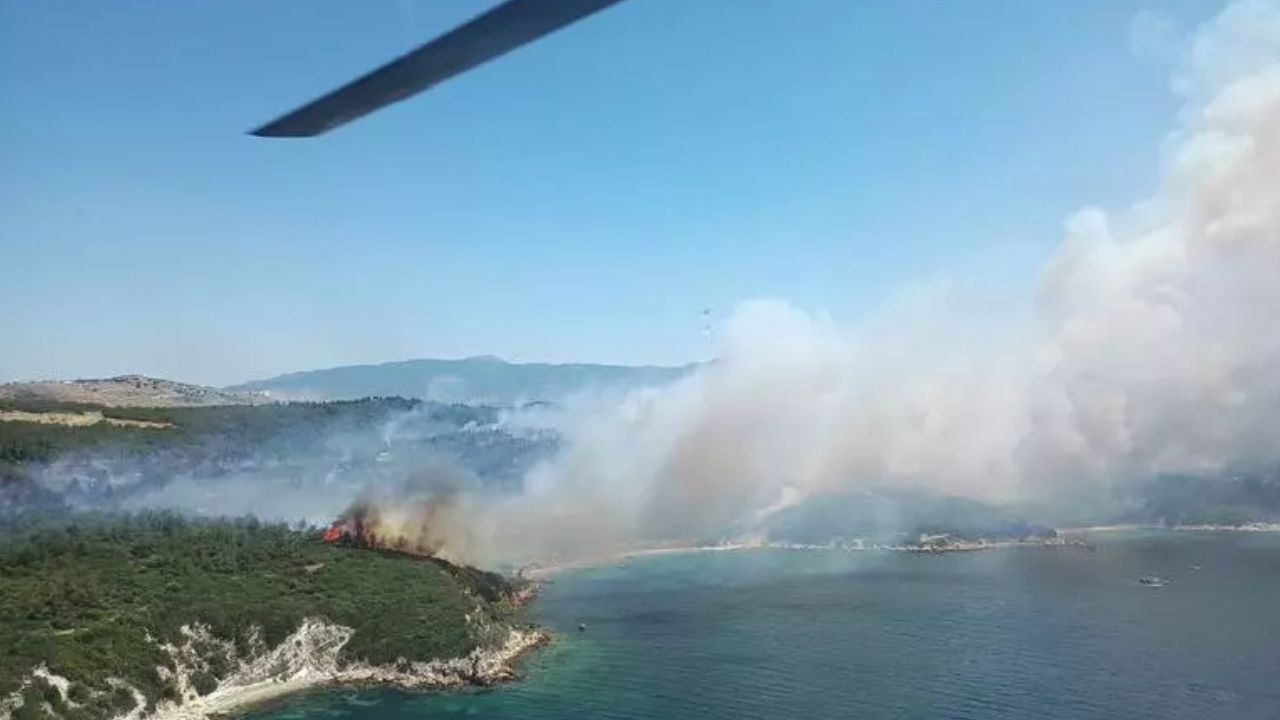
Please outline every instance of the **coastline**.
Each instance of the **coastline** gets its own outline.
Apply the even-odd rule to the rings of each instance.
[[[957,552],[970,552],[1015,547],[1090,547],[1088,543],[1078,538],[1060,536],[1051,538],[1036,538],[1001,540],[980,539],[972,540],[953,539],[947,536],[925,536],[920,542],[908,544],[883,544],[858,541],[822,544],[759,541],[703,545],[666,546],[633,549],[595,557],[527,565],[519,569],[518,576],[536,582],[545,581],[562,572],[608,566],[635,558],[681,554],[767,550],[863,552],[875,551],[938,554]]]
[[[604,567],[639,557],[695,553],[735,551],[768,548],[768,544],[728,543],[719,545],[707,545],[659,546],[618,551],[589,557],[527,564],[518,569],[517,576],[535,583],[540,583],[559,573],[574,570]]]
[[[1059,529],[1058,533],[1121,532],[1143,530],[1154,530],[1200,532],[1280,532],[1280,522],[1250,522],[1237,525],[1220,525],[1208,524],[1186,525],[1138,524],[1120,524],[1076,527]]]
[[[1084,534],[1146,530],[1162,530],[1184,532],[1280,532],[1280,522],[1250,522],[1237,525],[1190,525],[1120,524],[1056,528],[1057,536],[1050,538],[1033,538],[1002,540],[982,539],[966,540],[940,536],[924,536],[918,543],[900,544],[870,543],[856,540],[822,544],[758,541],[731,542],[712,545],[669,545],[624,550],[592,557],[530,564],[520,568],[517,575],[538,583],[566,571],[603,567],[635,558],[679,554],[759,550],[832,551],[860,552],[865,551],[906,552],[928,554],[978,551],[1014,547],[1074,547],[1092,549],[1092,545],[1080,536]]]
[[[117,720],[192,720],[241,715],[260,705],[310,691],[342,687],[363,687],[382,686],[410,690],[451,689],[488,686],[514,679],[516,663],[534,649],[550,642],[550,634],[538,629],[510,628],[505,642],[497,648],[478,648],[466,656],[427,662],[377,666],[359,663],[340,668],[336,656],[351,634],[349,629],[317,621],[306,621],[298,630],[272,651],[245,664],[207,695],[192,697],[181,703],[160,702],[153,713],[143,713],[137,707]]]
[[[254,707],[300,693],[340,687],[389,687],[420,690],[471,687],[484,687],[516,678],[515,663],[530,652],[550,641],[550,635],[538,629],[509,629],[506,642],[496,648],[477,648],[467,656],[392,666],[357,664],[338,668],[337,653],[350,635],[338,626],[308,621],[274,651],[231,675],[212,692],[182,703],[162,702],[151,715],[128,713],[121,720],[198,720],[243,714]],[[298,642],[313,644],[316,635],[346,635],[339,643],[325,642],[328,638],[320,637],[320,656],[305,659],[286,676],[262,676],[254,671],[282,660],[280,648],[296,647]]]
[[[439,690],[489,686],[515,679],[515,665],[532,651],[551,642],[551,635],[539,628],[510,628],[506,642],[498,648],[478,649],[463,657],[410,664],[408,668],[355,664],[338,670],[335,656],[350,634],[331,646],[333,657],[319,663],[305,663],[285,679],[277,676],[238,682],[245,674],[243,670],[226,679],[214,692],[181,704],[161,703],[153,714],[131,712],[117,720],[203,720],[244,714],[256,707],[306,692],[343,687],[391,687],[407,690]],[[1197,532],[1280,532],[1280,523],[1253,523],[1237,525],[1190,525],[1118,524],[1057,529],[1057,537],[1008,540],[959,540],[944,536],[922,537],[920,542],[909,544],[878,544],[856,541],[821,545],[762,541],[734,542],[711,545],[677,545],[637,548],[596,557],[525,567],[518,574],[531,582],[514,600],[518,606],[533,600],[539,584],[562,572],[606,566],[637,558],[682,554],[768,550],[861,552],[876,551],[933,554],[976,551],[1015,547],[1079,547],[1092,550],[1093,546],[1080,538],[1080,534],[1153,530]],[[300,638],[312,638],[318,629],[347,630],[310,621],[278,647],[297,646]],[[281,662],[274,654],[254,664]]]
[[[490,686],[515,679],[517,662],[552,639],[550,633],[531,626],[507,626],[505,640],[497,647],[478,647],[465,656],[419,662],[399,661],[384,665],[372,665],[364,662],[342,663],[338,655],[354,633],[354,629],[315,618],[304,620],[297,630],[270,650],[258,644],[250,657],[238,659],[234,644],[214,637],[204,625],[183,626],[184,641],[179,645],[161,644],[160,648],[172,658],[175,668],[157,667],[161,677],[172,681],[178,690],[179,700],[160,700],[148,712],[147,699],[139,689],[119,679],[107,679],[110,688],[130,694],[135,702],[131,709],[113,716],[113,720],[203,720],[241,715],[260,705],[310,691],[344,687],[386,687],[421,691]],[[41,665],[32,670],[15,693],[0,697],[0,718],[9,719],[23,706],[22,694],[33,682],[44,681],[72,707],[79,707],[68,695],[69,681]],[[208,661],[196,650],[212,648],[225,659],[235,663],[236,669],[205,694],[197,692],[195,679],[208,670]]]
[[[191,646],[216,640],[203,627],[183,628],[188,640],[179,646],[161,646],[175,659],[178,670],[172,676],[181,691],[181,701],[161,701],[148,713],[140,692],[131,686],[119,684],[140,701],[131,711],[115,716],[114,720],[203,720],[243,715],[260,706],[309,692],[348,687],[385,687],[414,691],[453,690],[494,685],[515,679],[517,662],[552,639],[548,632],[531,626],[508,626],[505,640],[498,646],[478,648],[464,656],[420,662],[379,665],[339,663],[339,652],[354,633],[353,629],[310,618],[280,644],[270,649],[262,648],[245,660],[212,691],[203,695],[195,692],[192,679],[201,666],[192,660]],[[562,572],[613,565],[632,559],[667,555],[764,550],[865,552],[871,551],[937,554],[1017,547],[1075,547],[1093,549],[1083,534],[1156,530],[1195,532],[1280,532],[1280,523],[1248,523],[1239,525],[1182,525],[1114,524],[1058,529],[1056,537],[1001,540],[977,539],[965,540],[944,536],[922,536],[918,542],[905,544],[876,544],[856,540],[817,544],[745,541],[706,545],[670,545],[634,548],[587,558],[527,566],[517,574],[531,582],[512,598],[517,607],[531,601],[541,583]]]

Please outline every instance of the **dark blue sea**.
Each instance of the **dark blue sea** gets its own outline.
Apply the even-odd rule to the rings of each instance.
[[[656,556],[558,575],[530,609],[530,618],[558,632],[558,642],[524,662],[522,681],[493,690],[461,694],[417,695],[386,691],[333,691],[298,697],[256,712],[253,720],[399,720],[413,718],[809,718],[1100,719],[1280,719],[1280,533],[1142,532],[1096,534],[1097,549],[1027,547],[941,555],[876,552],[759,550]],[[1163,588],[1143,587],[1136,579],[1153,573],[1169,580]]]

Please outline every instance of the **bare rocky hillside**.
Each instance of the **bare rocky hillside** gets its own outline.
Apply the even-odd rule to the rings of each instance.
[[[273,401],[262,393],[238,392],[136,375],[123,375],[114,378],[17,382],[0,385],[0,400],[46,400],[60,402],[81,403],[112,407],[178,407],[265,404]]]

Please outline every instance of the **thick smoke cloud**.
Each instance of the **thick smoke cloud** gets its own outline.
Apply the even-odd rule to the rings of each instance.
[[[1087,207],[1068,218],[1065,238],[1046,261],[1035,294],[993,311],[960,289],[927,287],[904,293],[857,333],[777,299],[744,303],[717,329],[717,358],[673,384],[620,394],[584,394],[559,405],[527,408],[459,428],[415,410],[380,427],[327,433],[325,446],[300,459],[290,444],[230,479],[197,473],[149,486],[140,477],[122,479],[121,508],[174,507],[207,514],[238,513],[322,523],[339,516],[369,518],[392,545],[489,566],[533,560],[591,557],[643,545],[716,541],[756,535],[774,513],[829,494],[881,489],[914,489],[1026,506],[1102,509],[1114,501],[1111,487],[1164,473],[1219,474],[1229,470],[1280,464],[1280,2],[1237,2],[1187,40],[1170,84],[1185,105],[1162,146],[1161,181],[1152,196],[1117,214]],[[436,448],[452,448],[461,466],[435,456]],[[1164,58],[1168,28],[1160,26],[1156,44]],[[129,481],[145,489],[125,494]]]
[[[1095,209],[1082,210],[1070,220],[1068,236],[1043,274],[1040,303],[1047,333],[1043,351],[1046,367],[1032,397],[1024,463],[1037,463],[1056,473],[1092,477],[1168,471],[1210,471],[1232,462],[1275,459],[1280,452],[1280,282],[1280,79],[1280,7],[1270,1],[1234,4],[1193,37],[1187,58],[1175,74],[1174,89],[1187,99],[1182,125],[1166,139],[1163,184],[1155,196],[1117,219]]]
[[[1193,34],[1171,85],[1185,103],[1174,131],[1164,140],[1161,182],[1153,196],[1116,215],[1088,207],[1069,217],[1065,238],[1043,269],[1029,328],[984,327],[971,316],[948,314],[956,298],[907,302],[862,334],[844,333],[829,320],[775,300],[745,303],[724,324],[716,361],[671,386],[634,392],[621,401],[579,397],[557,421],[568,438],[561,453],[529,474],[521,495],[473,498],[458,502],[479,542],[481,562],[553,555],[583,555],[641,542],[709,539],[734,529],[746,532],[773,511],[816,495],[890,485],[1020,503],[1089,502],[1105,497],[1108,484],[1169,472],[1214,473],[1233,466],[1280,462],[1280,6],[1273,2],[1240,2]]]

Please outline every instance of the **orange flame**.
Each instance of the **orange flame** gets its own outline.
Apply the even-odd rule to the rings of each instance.
[[[384,550],[423,557],[434,557],[454,525],[451,506],[447,499],[424,498],[382,504],[358,500],[331,524],[320,536],[324,542],[347,545],[360,548]]]

